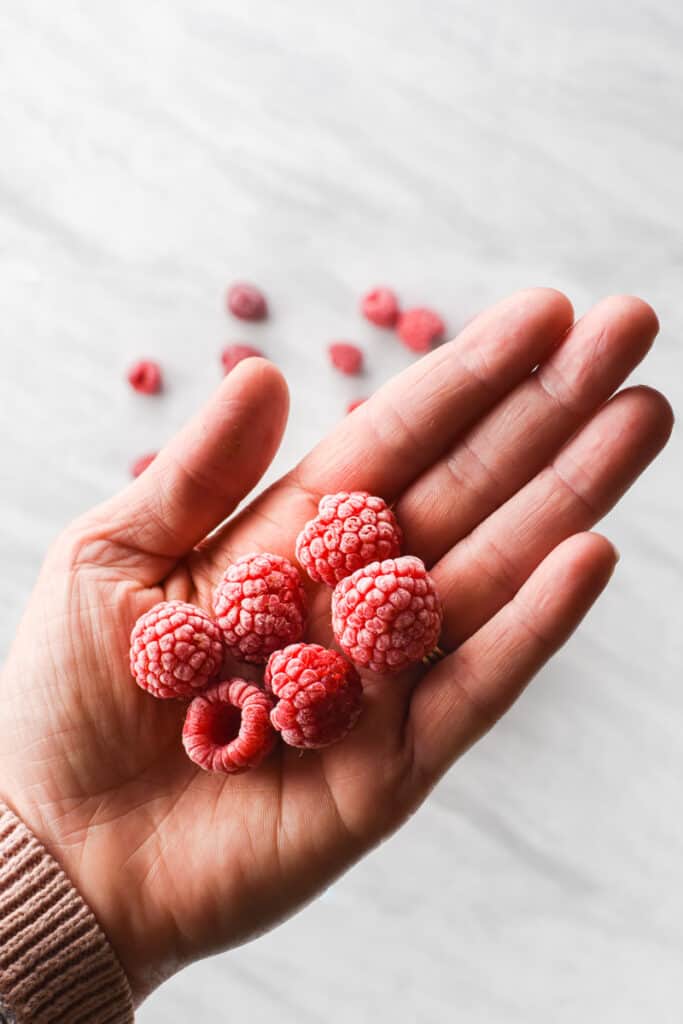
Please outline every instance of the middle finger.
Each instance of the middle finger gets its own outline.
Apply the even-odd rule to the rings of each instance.
[[[656,316],[647,304],[633,297],[609,297],[595,307],[573,327],[559,347],[542,363],[537,372],[523,381],[453,446],[452,450],[420,476],[397,503],[397,514],[406,536],[406,548],[431,565],[537,473],[591,414],[610,397],[647,352],[659,328]]]

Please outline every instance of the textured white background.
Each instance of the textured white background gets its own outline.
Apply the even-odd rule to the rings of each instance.
[[[575,0],[323,2],[319,0],[125,2],[4,0],[0,8],[0,603],[0,644],[5,652],[47,542],[69,518],[125,482],[130,458],[163,442],[219,380],[217,352],[231,338],[264,346],[287,374],[293,391],[292,421],[277,467],[284,468],[335,421],[350,396],[370,390],[409,360],[391,340],[360,322],[354,308],[361,289],[380,280],[393,283],[407,301],[432,301],[455,328],[483,305],[520,286],[549,283],[567,291],[579,312],[607,291],[635,291],[657,306],[663,325],[658,348],[636,378],[664,388],[677,406],[682,400],[683,9],[677,0]],[[669,451],[604,526],[624,556],[610,591],[575,639],[496,730],[454,769],[412,823],[300,916],[257,943],[184,971],[149,1000],[138,1016],[143,1024],[192,1020],[415,1024],[680,1021],[683,1015],[683,738],[682,521],[681,444],[676,435]],[[238,275],[264,283],[274,311],[268,326],[242,329],[223,314],[223,285]],[[338,380],[326,366],[324,344],[333,336],[354,336],[367,346],[369,374],[359,386]],[[167,372],[167,395],[140,400],[121,382],[126,365],[141,353],[159,357]]]

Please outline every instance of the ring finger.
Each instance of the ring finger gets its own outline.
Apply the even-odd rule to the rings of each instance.
[[[590,528],[607,513],[666,443],[674,421],[667,401],[653,389],[638,387],[622,392],[609,402],[561,451],[547,467],[444,556],[431,571],[444,604],[444,646],[451,649],[464,641],[510,600],[547,554],[565,538]]]

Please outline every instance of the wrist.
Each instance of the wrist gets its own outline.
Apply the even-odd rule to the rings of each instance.
[[[39,1024],[83,1017],[94,1024],[105,1020],[121,1024],[129,1024],[133,1019],[132,995],[126,976],[113,950],[89,907],[58,864],[21,820],[0,800],[0,999],[17,1019]]]

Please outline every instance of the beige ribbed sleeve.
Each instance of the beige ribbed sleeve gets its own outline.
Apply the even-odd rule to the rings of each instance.
[[[91,911],[56,862],[20,820],[0,801],[0,1020],[13,1024],[130,1024],[133,1020],[132,996],[126,977],[114,953]]]

